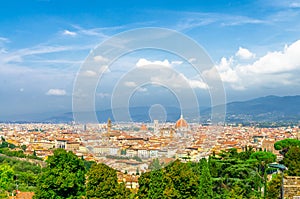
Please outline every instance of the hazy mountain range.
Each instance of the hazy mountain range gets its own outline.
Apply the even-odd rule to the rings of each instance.
[[[268,96],[240,102],[233,102],[226,104],[226,121],[229,122],[277,122],[281,121],[284,122],[300,122],[300,95],[295,96],[286,96],[282,97],[274,96]],[[201,113],[204,115],[208,115],[210,111],[210,108]]]
[[[296,96],[286,96],[282,97],[274,96],[268,96],[245,101],[230,102],[226,104],[226,122],[231,122],[300,122],[300,95]],[[65,112],[67,113],[35,114],[19,116],[23,119],[11,120],[6,120],[2,122],[37,122],[64,123],[73,121],[73,112]],[[136,122],[151,122],[151,119],[149,115],[149,107],[130,107],[129,111],[132,119]],[[165,107],[166,114],[165,121],[174,122],[180,117],[181,112],[178,107]],[[97,115],[99,122],[106,122],[108,118],[114,119],[111,108],[106,110],[97,111]],[[201,122],[206,122],[210,118],[211,108],[207,108],[200,108]],[[184,117],[189,121],[199,121],[199,118],[194,118],[195,113],[191,110],[187,110]],[[218,106],[214,108],[219,108]]]

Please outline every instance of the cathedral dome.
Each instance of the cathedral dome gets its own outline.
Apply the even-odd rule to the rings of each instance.
[[[140,129],[140,131],[147,131],[147,126],[144,124],[143,123]]]
[[[188,127],[188,123],[186,121],[183,117],[182,114],[179,120],[178,119],[175,125],[176,130],[177,129],[182,128],[187,128]]]

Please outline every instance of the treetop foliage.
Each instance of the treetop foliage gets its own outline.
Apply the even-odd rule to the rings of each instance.
[[[47,160],[47,167],[43,169],[43,172],[38,179],[37,190],[34,197],[37,199],[51,198],[59,199],[68,198],[66,199],[80,198],[84,195],[85,187],[85,169],[83,160],[79,159],[74,153],[66,151],[62,149],[56,149],[53,156],[50,156]]]
[[[274,148],[277,150],[282,150],[287,149],[293,146],[296,146],[300,147],[300,140],[295,139],[291,139],[289,138],[287,139],[283,139],[285,140],[278,141],[274,144]]]

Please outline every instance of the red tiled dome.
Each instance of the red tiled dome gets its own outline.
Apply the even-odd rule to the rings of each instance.
[[[182,114],[180,118],[177,122],[176,121],[175,128],[187,128],[188,127],[188,123],[186,121],[183,117]]]
[[[144,124],[143,123],[140,129],[142,131],[147,131],[147,126]]]

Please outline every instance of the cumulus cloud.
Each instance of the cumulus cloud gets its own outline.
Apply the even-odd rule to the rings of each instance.
[[[207,89],[208,89],[208,85],[204,82],[199,80],[188,80],[188,82],[192,88]]]
[[[147,92],[148,90],[148,89],[144,87],[140,87],[136,90],[139,92]]]
[[[171,64],[174,65],[180,65],[184,62],[180,61],[172,61]]]
[[[159,74],[154,73],[151,79],[152,82],[159,82],[163,84],[164,85],[169,85],[171,82],[173,86],[177,88],[183,88],[187,86],[188,84],[191,88],[208,89],[208,85],[200,79],[190,79],[186,77],[183,73],[170,73],[169,69],[170,70],[173,70],[172,66],[179,65],[180,65],[184,62],[180,61],[170,61],[166,59],[162,61],[157,60],[153,61],[150,61],[146,59],[142,58],[141,57],[136,64],[137,67],[141,67],[149,65],[154,65],[160,69],[159,66],[166,67],[166,70],[160,71]],[[130,87],[134,87],[137,85],[133,82],[125,82],[126,86]],[[184,81],[185,83],[182,82]]]
[[[191,87],[192,88],[207,89],[208,89],[208,85],[199,78],[200,79],[191,79],[187,78],[184,74],[181,73],[177,76],[179,76],[178,79],[182,79],[188,83]]]
[[[255,54],[251,52],[247,49],[245,48],[239,47],[239,49],[236,53],[235,55],[239,58],[242,59],[246,59],[244,60],[255,58]]]
[[[268,52],[264,55],[258,58],[252,62],[244,63],[240,63],[239,60],[234,57],[226,58],[224,56],[216,66],[219,72],[221,78],[224,83],[226,83],[236,90],[246,89],[251,87],[254,88],[262,87],[268,85],[276,86],[291,85],[299,85],[298,78],[296,74],[299,74],[300,70],[300,39],[290,45],[286,45],[283,50],[279,51]],[[241,47],[236,55],[236,56],[241,58],[243,54],[244,58],[248,57],[249,58],[255,54],[252,53],[241,53]]]
[[[234,65],[234,61],[233,57],[232,57],[228,59],[224,57],[223,57],[220,62],[219,65],[216,66],[219,72],[220,77],[223,82],[235,83],[239,81],[240,80],[236,71],[232,68]]]
[[[62,96],[66,95],[66,91],[62,89],[49,89],[46,93],[46,95],[53,96]]]
[[[97,76],[97,73],[96,72],[91,70],[88,70],[84,72],[83,75],[89,77],[93,77]]]
[[[241,66],[240,69],[245,72],[248,72],[260,74],[264,74],[277,73],[288,72],[300,68],[300,39],[289,46],[286,45],[282,51],[279,51],[269,52],[264,56],[260,58],[252,64],[247,65],[245,66]]]
[[[76,34],[78,33],[74,32],[68,30],[64,30],[63,33],[63,35],[74,36],[78,35]]]
[[[128,81],[124,82],[125,86],[130,87],[136,87],[137,85],[135,82],[131,81]]]
[[[103,65],[99,68],[99,72],[102,73],[107,73],[111,72],[108,66],[109,65]]]
[[[166,59],[163,61],[150,61],[146,59],[142,58],[141,59],[140,58],[136,64],[137,67],[145,66],[150,65],[159,65],[169,67],[171,67],[171,62],[170,62]]]
[[[150,65],[158,65],[168,67],[170,67],[174,65],[179,65],[183,63],[182,61],[170,61],[166,59],[162,61],[158,60],[152,61],[146,60],[148,59],[141,58],[141,60],[140,58],[136,64],[137,67],[140,67]]]
[[[94,58],[93,58],[95,62],[107,62],[108,60],[108,59],[100,55],[96,55],[98,56],[94,56]]]
[[[187,61],[190,63],[194,63],[196,60],[196,58],[191,58]]]

